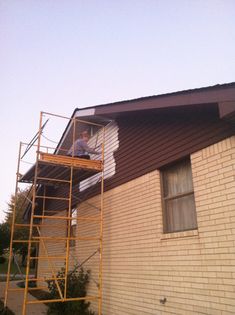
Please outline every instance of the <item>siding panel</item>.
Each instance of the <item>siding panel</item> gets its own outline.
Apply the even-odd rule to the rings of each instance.
[[[128,114],[121,116],[116,119],[116,124],[107,127],[107,142],[106,149],[108,150],[105,161],[105,189],[106,191],[119,185],[162,167],[163,166],[186,156],[235,134],[235,126],[228,122],[219,119],[217,104],[191,107],[186,110],[178,109],[145,112],[141,114],[137,113]],[[93,185],[90,191],[86,190],[80,193],[80,198],[84,200],[100,192],[96,188],[97,185]],[[57,208],[62,210],[66,207],[65,203],[52,201],[49,208]],[[68,190],[65,188],[58,188],[55,194],[68,195]],[[78,196],[78,187],[76,186],[73,191],[74,195]],[[91,179],[87,181],[88,185],[94,184],[96,181]],[[73,206],[80,201],[74,197]],[[115,131],[118,125],[118,139]],[[114,154],[115,162],[111,161]],[[115,165],[115,171],[113,171],[113,162]],[[98,178],[97,174],[94,178]]]
[[[118,120],[119,128],[119,136],[120,146],[118,151],[115,156],[117,163],[117,172],[113,181],[117,183],[119,179],[123,184],[123,178],[133,179],[143,174],[158,168],[177,159],[183,158],[185,156],[234,134],[235,132],[235,127],[230,124],[219,119],[217,111],[213,107],[211,111],[193,113],[192,115],[185,114],[181,116],[173,115],[173,117],[165,115],[159,116],[145,116],[141,115],[131,116]]]

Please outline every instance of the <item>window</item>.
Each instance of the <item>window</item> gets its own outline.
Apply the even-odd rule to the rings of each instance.
[[[181,231],[192,230],[197,228],[197,224],[195,204],[193,187],[191,166],[189,158],[188,160],[181,161],[163,169],[161,173],[162,187],[163,218],[164,233],[168,233]]]
[[[70,237],[76,237],[76,225],[72,225],[70,229]],[[76,243],[77,242],[73,239],[69,241],[70,245],[70,247],[75,247]]]
[[[73,219],[71,220],[70,233],[70,237],[74,237],[75,239],[76,235],[77,219],[77,209],[73,209],[72,212],[72,217]],[[73,239],[69,241],[70,247],[75,247],[76,243],[76,240]]]

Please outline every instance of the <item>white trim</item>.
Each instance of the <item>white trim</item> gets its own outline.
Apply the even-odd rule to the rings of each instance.
[[[90,108],[86,109],[82,109],[78,110],[75,114],[75,117],[79,117],[90,116],[94,116],[95,114],[95,108]]]

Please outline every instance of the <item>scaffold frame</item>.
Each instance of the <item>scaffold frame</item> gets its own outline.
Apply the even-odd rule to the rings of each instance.
[[[7,307],[8,295],[9,291],[23,291],[24,295],[22,309],[22,315],[26,315],[27,311],[27,305],[33,304],[76,301],[87,300],[97,300],[98,304],[98,315],[102,315],[102,275],[103,253],[103,224],[104,192],[104,161],[105,139],[105,126],[97,123],[79,119],[78,117],[67,117],[46,112],[40,112],[39,127],[36,141],[30,143],[20,142],[18,156],[15,189],[15,199],[12,220],[8,268],[5,292],[4,306]],[[44,116],[48,117],[52,116],[69,120],[68,126],[72,129],[72,144],[76,139],[77,127],[79,123],[96,126],[102,136],[101,143],[101,158],[98,160],[89,160],[78,158],[74,156],[74,145],[72,156],[66,155],[66,150],[56,148],[49,146],[45,146],[41,144],[42,131],[49,120],[43,121]],[[99,253],[99,259],[97,289],[97,295],[86,296],[82,297],[67,297],[68,279],[69,270],[70,244],[71,240],[98,241],[98,249],[86,259],[82,263],[80,267],[96,254]],[[73,186],[74,176],[79,172],[88,172],[86,178],[95,174],[100,174],[99,178],[100,188],[100,206],[90,205],[99,210],[97,216],[85,216],[77,218],[77,220],[99,224],[99,235],[90,237],[77,237],[71,236],[71,224],[74,219],[72,215],[73,203]],[[13,243],[25,243],[28,245],[26,270],[25,277],[25,288],[10,288],[11,264],[13,253]],[[16,223],[16,199],[18,195],[19,187],[19,183],[31,183],[31,196],[25,196],[31,204],[29,222],[25,223]],[[51,279],[55,281],[60,299],[31,300],[28,298],[30,290],[40,290],[47,287],[40,285],[34,288],[29,288],[29,281],[36,282],[45,282]],[[41,226],[45,227],[48,223],[44,225],[45,220],[58,220],[66,223],[66,237],[45,236],[41,234]],[[52,277],[39,278],[36,274],[34,278],[30,278],[30,264],[32,260],[46,260],[50,268]],[[25,175],[20,174],[20,166],[25,153],[22,154],[23,149],[26,145],[26,154],[32,146],[36,151],[36,160],[30,172]],[[46,186],[55,182],[69,186],[69,192],[68,197],[53,197],[46,194]],[[46,204],[47,199],[62,200],[67,201],[66,217],[59,214],[60,210],[46,210]],[[47,248],[47,241],[54,242],[61,241],[65,241],[65,256],[51,256]],[[66,168],[66,175],[69,168],[69,178],[56,178],[53,174],[49,176],[42,176],[42,168],[49,170]],[[62,278],[57,276],[57,271],[54,262],[57,258],[65,260],[65,276]],[[29,235],[28,239],[14,239],[14,230],[29,227]],[[42,245],[45,254],[41,257],[38,249],[35,257],[31,255],[31,249],[33,243]],[[35,213],[38,198],[42,200],[41,214]],[[61,228],[63,225],[57,224],[48,225],[52,228]],[[58,280],[64,280],[64,290],[61,289]],[[43,189],[43,195],[38,195],[39,187]],[[64,154],[58,154],[61,150]],[[75,197],[79,200],[79,194]],[[34,236],[36,230],[38,235]],[[54,149],[53,153],[48,152]]]

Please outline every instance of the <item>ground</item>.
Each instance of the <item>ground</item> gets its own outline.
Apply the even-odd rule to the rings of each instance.
[[[22,310],[23,296],[24,292],[23,290],[21,291],[17,291],[9,292],[8,305],[8,306],[15,314],[16,315],[20,315],[22,314]],[[31,305],[28,305],[26,314],[35,315],[42,315],[47,313],[47,308],[45,304],[35,304]],[[0,282],[0,300],[4,301],[4,298],[5,282]],[[11,285],[12,288],[20,288],[16,285],[18,281],[11,281],[10,285]],[[30,295],[30,300],[36,300],[34,297]]]

